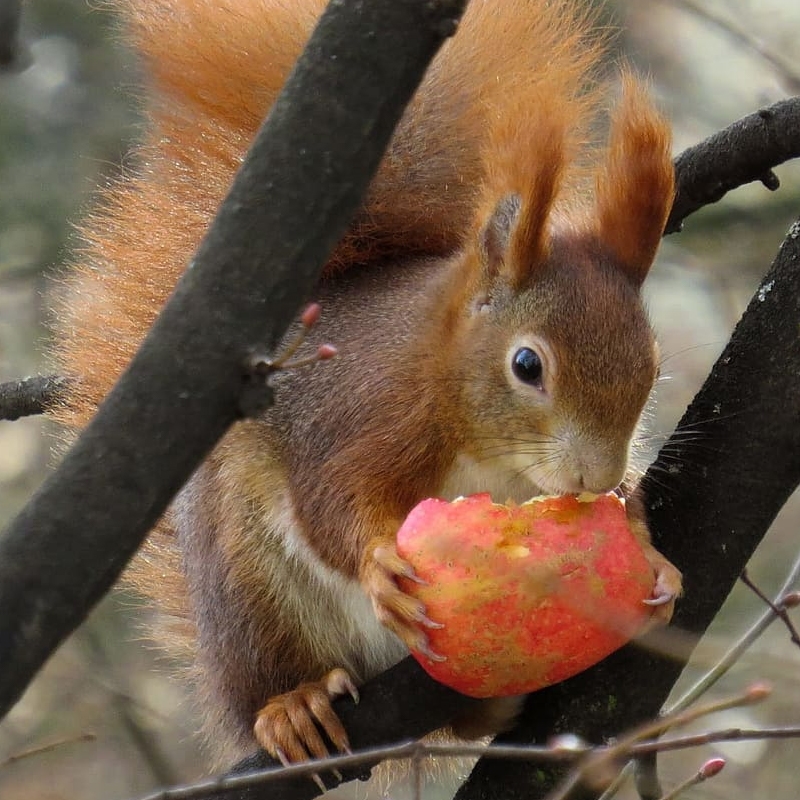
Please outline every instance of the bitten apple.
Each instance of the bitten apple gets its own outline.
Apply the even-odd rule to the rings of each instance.
[[[581,672],[617,649],[643,628],[652,612],[644,602],[651,594],[655,577],[636,538],[629,529],[623,501],[613,494],[537,498],[521,505],[496,505],[486,493],[449,502],[433,499],[422,501],[409,514],[397,535],[397,553],[409,562],[424,585],[402,578],[402,590],[424,602],[428,617],[444,627],[428,631],[431,650],[447,660],[435,661],[418,652],[413,654],[431,676],[465,694],[482,698],[528,693]]]

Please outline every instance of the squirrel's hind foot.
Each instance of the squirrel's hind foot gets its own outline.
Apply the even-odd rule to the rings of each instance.
[[[313,759],[327,758],[330,754],[325,738],[340,752],[350,752],[347,734],[331,704],[334,699],[349,694],[356,703],[359,698],[357,687],[345,669],[337,668],[326,674],[321,680],[302,684],[292,691],[271,698],[263,708],[258,711],[254,727],[254,734],[259,745],[271,755],[285,765]]]

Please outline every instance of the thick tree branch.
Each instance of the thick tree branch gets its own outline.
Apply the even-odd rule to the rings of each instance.
[[[7,711],[51,652],[81,621],[110,586],[176,492],[241,411],[244,363],[253,348],[273,348],[312,290],[325,260],[355,211],[405,105],[442,40],[453,31],[464,0],[339,0],[329,6],[255,141],[198,253],[130,365],[70,452],[0,539],[0,715]]]
[[[19,31],[22,5],[21,0],[0,0],[0,72],[11,69],[17,69],[22,66],[20,56],[22,50],[19,40]]]
[[[730,190],[754,181],[762,181],[770,190],[778,187],[777,178],[771,171],[774,167],[800,155],[800,97],[795,97],[775,104],[745,117],[697,145],[684,151],[676,160],[677,195],[664,233],[672,233],[680,230],[684,219],[699,208],[718,201]]]

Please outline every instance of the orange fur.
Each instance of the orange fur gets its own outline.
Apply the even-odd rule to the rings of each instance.
[[[632,279],[639,284],[643,282],[661,239],[674,195],[674,172],[670,158],[671,134],[667,123],[648,101],[643,87],[629,73],[623,76],[623,94],[613,116],[608,151],[604,162],[596,177],[596,205],[597,235],[629,273]]]
[[[486,254],[490,260],[501,260],[500,270],[505,273],[513,286],[522,286],[529,275],[530,265],[543,263],[549,254],[549,218],[559,192],[567,164],[565,151],[568,131],[579,120],[571,119],[576,110],[565,104],[560,108],[546,108],[545,98],[539,96],[531,106],[509,113],[508,109],[491,122],[485,151],[486,175],[483,191],[483,207],[475,219],[485,226],[485,219],[491,220],[485,234],[491,239],[502,239],[505,232],[491,229],[510,227],[505,233],[508,241],[487,242],[494,250],[503,249],[503,253]],[[494,206],[498,198],[508,198],[521,204],[515,220],[505,220],[509,210]],[[519,143],[528,140],[528,148],[520,148]],[[530,131],[536,131],[535,137],[530,137]]]
[[[390,545],[397,524],[421,497],[491,489],[516,498],[535,488],[573,492],[576,481],[610,482],[624,469],[631,437],[655,373],[652,335],[638,295],[673,197],[668,129],[635,81],[628,76],[607,147],[589,146],[607,91],[599,79],[606,42],[579,0],[471,0],[457,36],[443,47],[402,119],[362,208],[329,262],[320,291],[327,309],[311,338],[339,344],[340,356],[311,374],[280,373],[276,378],[279,403],[266,417],[235,426],[186,486],[128,576],[168,617],[170,644],[188,658],[217,748],[229,759],[251,748],[254,715],[268,699],[341,666],[360,682],[398,658],[403,646],[377,623],[368,603],[383,611],[377,587],[391,581],[373,559],[375,545]],[[72,428],[81,427],[125,366],[198,245],[240,162],[324,5],[323,0],[116,0],[146,71],[148,129],[131,170],[101,195],[101,207],[82,225],[85,245],[65,290],[57,324],[56,355],[61,371],[80,380],[56,416]],[[516,341],[545,342],[549,402],[508,375],[508,348]],[[550,453],[533,480],[518,460],[540,448]],[[590,175],[596,175],[595,211],[591,203]]]

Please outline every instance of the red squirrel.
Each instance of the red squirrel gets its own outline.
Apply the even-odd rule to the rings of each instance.
[[[395,579],[410,569],[394,550],[395,532],[410,509],[423,498],[489,491],[497,501],[524,500],[539,493],[608,492],[626,481],[631,444],[658,370],[657,346],[639,294],[661,237],[674,192],[669,128],[638,81],[624,71],[606,142],[592,144],[610,91],[600,78],[607,42],[577,0],[472,0],[455,37],[443,47],[407,110],[350,232],[332,255],[316,296],[325,311],[303,347],[333,342],[340,355],[315,369],[282,370],[275,376],[276,405],[261,417],[236,424],[181,492],[130,571],[131,580],[159,609],[168,645],[188,658],[210,739],[223,759],[237,757],[260,745],[286,762],[326,753],[315,720],[337,749],[349,744],[330,702],[426,643],[426,609],[399,589]],[[147,129],[133,168],[103,193],[102,207],[84,224],[85,248],[68,283],[58,325],[56,352],[62,371],[79,378],[59,417],[74,428],[82,425],[126,364],[196,248],[247,147],[325,4],[320,0],[117,0],[147,75]],[[641,504],[632,501],[628,513],[652,564],[656,619],[667,622],[681,587],[680,573],[650,545]],[[478,717],[456,726],[462,733],[490,732],[509,720],[515,703],[488,702]]]

